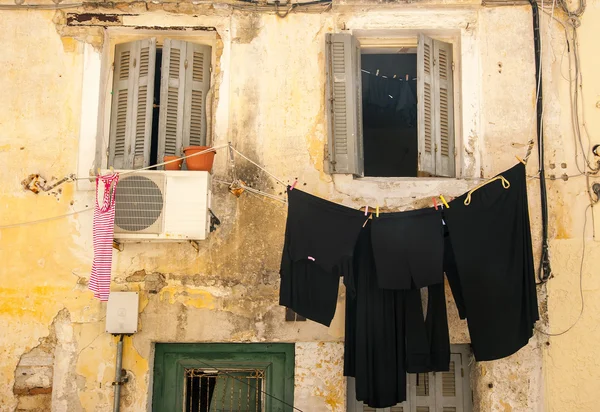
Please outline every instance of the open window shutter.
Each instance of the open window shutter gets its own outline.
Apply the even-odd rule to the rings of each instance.
[[[190,146],[206,146],[206,97],[209,90],[210,82],[211,52],[211,47],[199,44],[187,43],[186,59],[184,64],[185,70],[185,90],[183,120],[183,147]]]
[[[109,146],[109,166],[119,169],[130,169],[144,167],[150,165],[150,148],[152,124],[152,107],[153,103],[156,49],[156,39],[146,39],[138,41],[116,45],[115,53]]]
[[[362,109],[360,63],[360,45],[357,39],[348,33],[328,33],[326,37],[326,48],[327,62],[326,66],[327,78],[327,101],[329,117],[328,140],[328,165],[330,173],[352,174],[362,176],[364,169],[362,120]]]
[[[184,109],[184,98],[186,47],[186,42],[175,40],[165,39],[163,47],[163,53],[161,71],[161,86],[159,118],[158,148],[157,153],[158,156],[157,161],[162,163],[164,155],[171,155],[182,156],[184,125],[183,121]]]
[[[434,83],[434,60],[433,39],[419,33],[417,56],[417,77],[418,115],[418,171],[425,174],[436,175],[435,152],[435,121],[434,112],[435,108]]]
[[[452,44],[434,40],[433,45],[434,66],[435,102],[435,125],[434,129],[435,133],[436,153],[436,176],[455,177],[455,150],[454,127],[453,98],[452,49]]]

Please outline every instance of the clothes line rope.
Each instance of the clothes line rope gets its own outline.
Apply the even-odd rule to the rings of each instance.
[[[287,187],[286,184],[257,163],[252,160],[237,150],[229,143],[209,148],[206,150],[165,162],[139,169],[132,170],[120,173],[121,176],[138,173],[157,167],[180,161],[180,160],[214,151],[218,149],[229,148],[236,153],[263,171],[274,179],[279,183]],[[64,218],[93,210],[92,206],[84,209],[46,218],[5,225],[0,225],[0,230],[43,223]],[[284,199],[241,184],[239,186],[248,191],[283,203],[287,203]],[[87,180],[94,179],[94,176],[86,177],[71,177],[68,179],[72,181],[79,180]],[[228,183],[214,178],[215,182],[231,185],[232,182]]]
[[[248,191],[248,192],[263,196],[282,203],[287,204],[286,200],[282,198],[253,188],[243,184],[239,181],[229,182],[222,180],[213,178],[213,181],[217,183],[229,186],[236,185],[243,189]]]

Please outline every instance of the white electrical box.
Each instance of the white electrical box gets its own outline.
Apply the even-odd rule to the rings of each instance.
[[[106,332],[113,334],[132,334],[137,332],[139,305],[139,294],[136,292],[110,292],[108,300],[106,318]]]

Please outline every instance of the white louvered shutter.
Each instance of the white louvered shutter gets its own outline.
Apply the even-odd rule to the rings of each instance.
[[[435,119],[434,72],[433,39],[419,33],[418,41],[417,60],[417,89],[418,111],[418,171],[425,174],[436,175],[435,149]]]
[[[109,146],[109,160],[108,165],[118,169],[133,169],[145,167],[150,165],[150,151],[152,127],[152,117],[156,53],[156,40],[154,38],[116,45],[115,51]]]
[[[346,33],[328,33],[326,37],[326,48],[327,62],[326,66],[327,90],[327,103],[329,119],[328,136],[328,154],[327,165],[330,173],[354,174],[360,177],[364,174],[363,136],[362,125],[362,109],[361,64],[360,44],[356,38]]]
[[[433,43],[435,99],[435,125],[436,163],[436,176],[455,177],[455,150],[454,127],[453,96],[452,49],[452,44],[434,40]]]
[[[421,373],[419,374],[409,374],[408,376],[410,392],[408,396],[410,400],[410,412],[436,412],[435,404],[436,406],[435,389],[435,378],[434,373]]]
[[[461,354],[451,353],[450,370],[447,372],[440,372],[436,373],[436,411],[441,412],[462,412],[466,410],[464,403],[463,380],[463,371],[461,359]]]
[[[161,104],[159,120],[158,162],[162,162],[163,155],[183,155],[183,148],[190,145],[199,146],[206,145],[207,122],[206,115],[206,98],[210,85],[211,47],[182,41],[166,39],[163,48],[163,54],[161,88]]]
[[[211,52],[211,47],[199,44],[187,43],[186,56],[186,77],[184,107],[184,114],[183,118],[184,122],[183,147],[188,146],[206,146],[206,97],[209,90],[210,82]]]
[[[186,42],[177,40],[164,39],[163,51],[161,71],[161,83],[158,139],[157,162],[162,163],[164,155],[182,155],[183,138],[184,122],[183,124],[185,74]]]

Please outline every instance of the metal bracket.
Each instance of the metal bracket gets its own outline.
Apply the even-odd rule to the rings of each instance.
[[[198,242],[194,240],[189,240],[189,242],[196,251],[199,252],[200,247]]]
[[[112,246],[112,247],[120,252],[122,252],[124,249],[124,244],[117,241],[113,239]]]

